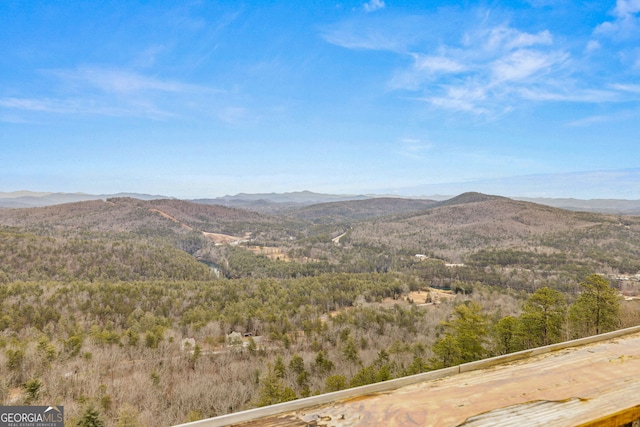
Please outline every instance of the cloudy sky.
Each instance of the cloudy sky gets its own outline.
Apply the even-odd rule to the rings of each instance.
[[[413,195],[475,190],[511,196],[598,197],[640,198],[640,0],[597,1],[539,0],[504,2],[372,1],[100,1],[2,1],[0,10],[0,191],[22,190],[100,193],[139,192],[187,198],[222,196],[226,194],[308,190],[329,193],[391,192]]]

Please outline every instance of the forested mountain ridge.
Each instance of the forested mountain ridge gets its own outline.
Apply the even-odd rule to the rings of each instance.
[[[113,198],[105,200],[86,201],[36,208],[0,209],[0,254],[3,261],[0,265],[0,275],[7,280],[67,280],[72,279],[93,280],[98,278],[122,280],[171,279],[208,279],[211,274],[208,267],[197,261],[204,252],[215,245],[212,235],[217,233],[244,236],[258,230],[268,230],[279,221],[257,213],[219,206],[210,206],[168,199],[146,201],[130,198]]]
[[[191,199],[190,201],[197,203],[227,206],[269,214],[278,214],[288,210],[322,203],[387,198],[391,197],[403,200],[403,196],[369,195],[344,195],[315,193],[308,191],[286,193],[238,194],[232,196],[228,195],[223,197]],[[132,193],[105,194],[101,195],[78,193],[60,193],[21,191],[0,192],[0,208],[17,208],[38,207],[75,202],[93,200],[103,200],[116,197],[128,197],[144,200],[167,199],[173,198],[168,196]],[[635,215],[640,214],[640,200],[618,199],[593,199],[512,197],[512,198],[569,210],[601,213]],[[428,196],[411,197],[410,200],[428,200],[432,199],[440,201],[451,199],[452,196],[434,195]]]
[[[34,231],[45,232],[47,228],[52,231],[65,231],[80,230],[98,232],[133,232],[152,227],[167,228],[177,231],[190,228],[199,229],[203,231],[222,232],[226,226],[232,225],[228,228],[237,229],[237,224],[246,223],[266,225],[275,221],[257,213],[215,205],[206,205],[171,199],[142,200],[126,197],[118,197],[105,200],[84,201],[36,208],[0,209],[0,224],[19,227]]]
[[[43,236],[13,229],[0,229],[0,283],[7,283],[18,280],[33,281],[115,280],[120,281],[168,279],[175,280],[205,280],[211,278],[212,274],[207,267],[186,252],[168,244],[140,241],[133,239],[94,237],[88,238]]]
[[[144,201],[130,198],[116,198],[26,209],[0,209],[0,226],[11,227],[13,246],[20,232],[32,233],[30,247],[43,245],[43,254],[55,247],[68,247],[84,242],[88,253],[110,248],[111,255],[105,259],[119,259],[124,267],[128,261],[113,253],[115,246],[108,242],[122,241],[130,245],[146,245],[140,252],[180,250],[198,259],[219,265],[224,274],[235,277],[248,275],[285,277],[335,271],[348,272],[385,271],[412,268],[414,254],[423,254],[446,263],[463,263],[479,267],[493,265],[504,267],[548,268],[551,264],[575,274],[588,270],[606,273],[636,274],[640,269],[640,218],[570,211],[533,203],[477,193],[465,193],[451,199],[439,202],[423,200],[387,198],[331,202],[290,209],[277,215],[267,215],[235,208],[170,199]],[[219,244],[233,242],[240,243],[233,247]],[[53,238],[57,243],[38,239],[43,237]],[[99,268],[99,275],[113,268]],[[259,254],[273,254],[270,260]],[[73,244],[64,240],[75,239]]]
[[[344,240],[344,244],[382,246],[399,250],[411,250],[455,263],[479,261],[478,255],[493,252],[497,256],[510,254],[504,251],[530,253],[532,257],[542,259],[552,257],[563,259],[561,263],[587,265],[602,272],[618,272],[636,274],[640,269],[640,217],[610,215],[568,211],[562,209],[500,197],[471,197],[467,195],[461,199],[447,201],[431,209],[392,221],[372,221],[360,224],[350,230]]]
[[[334,202],[276,210],[271,214],[170,199],[145,201],[131,198],[114,198],[38,208],[0,210],[0,403],[7,405],[64,403],[68,425],[164,426],[395,378],[640,323],[640,307],[632,297],[640,294],[640,217],[573,212],[479,193],[467,193],[443,202],[406,200],[391,198]],[[594,319],[592,314],[601,309],[607,316]],[[593,307],[593,301],[603,300],[607,307]]]
[[[303,207],[293,208],[281,213],[290,216],[315,223],[350,222],[375,218],[421,211],[436,206],[437,202],[432,200],[383,197],[360,200],[319,203]]]
[[[506,197],[491,195],[475,192],[466,192],[454,197],[445,200],[439,201],[435,207],[449,206],[488,201],[491,200],[503,200],[507,199]]]
[[[562,232],[604,229],[610,231],[619,228],[633,233],[640,222],[638,217],[622,217],[610,215],[576,212],[500,197],[493,196],[476,199],[453,199],[438,204],[432,208],[409,215],[381,221],[374,220],[362,225],[351,233],[351,237],[378,239],[384,237],[392,243],[391,247],[401,247],[415,243],[420,244],[422,236],[434,235],[442,245],[449,247],[459,247],[467,251],[493,245],[504,247],[511,246],[521,246],[533,247],[539,244],[535,239]],[[591,237],[595,240],[602,234],[602,230]]]

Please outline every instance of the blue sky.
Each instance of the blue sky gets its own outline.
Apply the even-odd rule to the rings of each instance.
[[[510,196],[595,197],[640,198],[640,0],[578,2],[541,0],[515,2],[307,1],[142,1],[9,1],[0,2],[0,191],[28,190],[94,193],[139,192],[187,198],[212,197],[228,194],[309,190],[328,193],[394,193],[408,195],[448,194],[474,190]]]

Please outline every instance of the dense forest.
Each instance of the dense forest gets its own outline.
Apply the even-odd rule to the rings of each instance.
[[[640,324],[640,305],[634,298],[640,290],[640,217],[571,212],[492,196],[466,194],[445,202],[404,203],[390,210],[390,200],[325,203],[318,206],[283,210],[275,215],[173,200],[144,201],[124,198],[27,209],[0,209],[0,399],[3,404],[65,405],[67,425],[143,426],[170,425],[418,373],[497,355]]]

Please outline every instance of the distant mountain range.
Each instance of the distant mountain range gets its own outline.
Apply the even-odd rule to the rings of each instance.
[[[241,193],[232,196],[228,195],[212,199],[195,199],[194,202],[208,202],[212,201],[216,204],[227,201],[231,203],[240,201],[253,202],[284,203],[308,204],[329,202],[353,200],[360,200],[370,198],[373,196],[357,195],[336,195],[332,194],[316,193],[309,191],[300,191],[298,192],[272,193],[259,193],[255,194]]]
[[[83,193],[42,192],[22,191],[17,191],[15,192],[0,192],[0,207],[15,208],[41,207],[69,203],[94,200],[104,200],[115,197],[129,197],[144,200],[167,199],[167,196],[132,193],[124,193],[95,195]]]
[[[317,193],[308,191],[281,193],[259,193],[255,194],[243,193],[214,198],[193,199],[189,201],[203,204],[218,205],[243,209],[264,213],[281,213],[290,209],[326,203],[346,201],[363,201],[384,198],[391,207],[394,203],[406,205],[408,200],[427,205],[448,200],[454,197],[449,195],[435,195],[420,197],[406,197],[366,194],[368,195],[331,194]],[[84,193],[40,192],[21,191],[14,192],[0,192],[0,208],[18,208],[41,207],[76,202],[94,200],[104,200],[115,197],[129,197],[141,200],[171,199],[173,197],[138,193],[124,193],[95,195]],[[640,200],[612,199],[541,198],[510,197],[515,200],[521,200],[569,210],[616,214],[635,215],[640,215]]]
[[[594,199],[586,200],[570,198],[523,198],[515,197],[512,199],[527,201],[550,206],[569,210],[602,213],[606,213],[636,215],[640,215],[640,200],[610,199]]]
[[[265,201],[262,194],[257,200],[274,209],[271,213],[206,203],[173,199],[142,200],[130,197],[117,197],[23,209],[0,209],[0,231],[3,236],[0,252],[14,269],[11,277],[32,278],[30,271],[39,271],[38,279],[59,270],[60,277],[97,277],[119,269],[115,267],[133,254],[147,254],[134,259],[125,270],[128,278],[147,277],[180,277],[181,271],[196,271],[196,277],[202,277],[203,269],[195,268],[194,259],[229,267],[227,274],[265,274],[272,266],[262,258],[252,265],[250,248],[261,253],[299,261],[298,270],[289,264],[282,264],[286,274],[311,274],[307,268],[335,271],[362,272],[389,268],[412,254],[424,254],[432,258],[457,263],[513,265],[529,260],[542,271],[554,271],[561,267],[573,275],[585,271],[617,271],[636,274],[640,269],[640,216],[624,216],[587,212],[577,212],[505,197],[469,192],[442,201],[383,197],[314,203],[309,198],[317,200],[323,196],[305,193],[287,195],[299,204],[294,208],[279,195],[280,203]],[[156,263],[172,266],[156,273],[148,269]],[[67,252],[68,256],[59,259],[56,254]],[[95,271],[88,267],[99,263]],[[157,260],[146,262],[145,257]]]
[[[632,200],[640,198],[640,167],[630,169],[602,170],[562,173],[554,173],[516,176],[488,179],[481,179],[469,181],[427,184],[418,184],[414,186],[397,188],[381,189],[371,192],[404,195],[455,194],[473,191],[480,192],[486,194],[497,194],[512,198],[573,198],[585,200],[592,199],[615,199]]]

